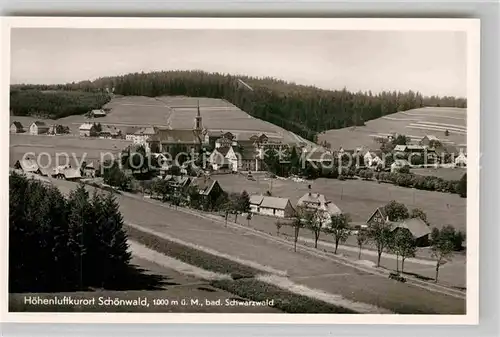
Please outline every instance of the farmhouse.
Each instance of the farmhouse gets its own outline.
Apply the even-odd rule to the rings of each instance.
[[[24,172],[29,173],[35,173],[35,174],[40,172],[39,166],[38,165],[34,159],[30,159],[26,158],[26,159],[17,160],[13,167],[16,169],[20,169]]]
[[[231,132],[222,133],[222,130],[221,132],[221,137],[216,139],[214,145],[216,149],[222,147],[236,146],[237,144],[235,137]]]
[[[82,169],[81,169],[83,176],[90,178],[94,178],[96,175],[96,167],[95,167],[93,162],[91,162],[87,164],[82,166]]]
[[[45,134],[48,132],[49,128],[50,127],[46,125],[45,122],[40,121],[36,121],[31,124],[29,133],[33,135],[36,135]]]
[[[79,128],[79,135],[82,137],[94,137],[98,134],[96,125],[93,123],[83,123]]]
[[[289,199],[287,198],[282,198],[266,196],[256,195],[250,196],[250,202],[251,212],[259,214],[273,216],[283,218],[291,218],[294,214],[294,209]]]
[[[417,246],[421,247],[428,245],[429,234],[431,233],[430,227],[423,221],[419,218],[406,219],[402,221],[396,222],[390,221],[384,207],[378,207],[374,212],[367,221],[367,226],[372,226],[378,224],[385,224],[389,225],[392,231],[405,229],[409,231],[415,239]]]
[[[318,211],[322,214],[322,225],[325,226],[331,223],[331,216],[338,215],[342,213],[339,207],[332,202],[326,199],[323,194],[313,193],[309,192],[304,195],[298,200],[297,204],[297,208],[303,208]]]
[[[24,132],[24,128],[22,124],[19,122],[15,121],[11,124],[10,129],[10,133],[22,133]]]
[[[204,203],[215,204],[215,202],[224,192],[217,180],[211,178],[207,176],[192,178],[191,186],[195,186],[198,190],[203,199]]]
[[[224,167],[226,164],[234,172],[238,172],[238,159],[231,145],[217,148],[213,151],[208,159],[208,161],[212,166],[214,170],[217,170]]]
[[[132,143],[139,145],[144,146],[146,153],[150,153],[151,151],[148,141],[150,138],[158,133],[158,128],[153,126],[149,126],[151,127],[145,127],[135,131],[132,135],[126,135],[126,139],[131,140],[134,142]]]
[[[380,158],[379,153],[375,152],[376,151],[370,152],[369,150],[364,154],[363,158],[364,164],[367,168],[368,167],[376,166],[383,163],[383,160]]]
[[[460,153],[455,160],[455,166],[460,167],[466,167],[467,165],[467,159],[466,155],[462,152],[460,152]]]
[[[108,139],[113,139],[120,138],[121,136],[121,130],[114,126],[103,125],[100,132],[99,133],[99,138]]]
[[[53,176],[58,179],[65,179],[70,181],[74,181],[78,180],[82,178],[81,170],[77,168],[73,168],[69,165],[62,165],[64,166],[55,167]]]
[[[425,135],[420,142],[423,146],[430,147],[436,147],[436,145],[441,143],[439,139],[436,136],[432,135]]]
[[[105,117],[107,115],[105,110],[99,109],[95,109],[90,111],[89,116],[94,118]]]

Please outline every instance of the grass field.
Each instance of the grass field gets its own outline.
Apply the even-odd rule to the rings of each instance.
[[[377,207],[383,206],[392,200],[404,203],[409,209],[420,208],[425,212],[431,225],[439,228],[449,224],[460,230],[466,231],[466,199],[462,198],[455,194],[451,194],[419,190],[400,187],[388,184],[379,184],[375,181],[348,180],[342,181],[334,179],[318,179],[314,181],[303,183],[297,183],[290,180],[283,180],[275,179],[271,180],[262,178],[255,181],[248,180],[243,175],[221,175],[216,178],[224,190],[239,193],[244,190],[251,194],[263,194],[270,189],[273,196],[289,198],[294,206],[302,195],[308,192],[308,184],[311,184],[312,192],[323,194],[334,203],[343,211],[350,214],[353,222],[365,222]]]
[[[451,142],[457,145],[466,144],[466,109],[452,108],[441,108],[429,107],[400,112],[396,113],[366,122],[365,126],[352,127],[327,131],[322,133],[318,137],[319,141],[326,141],[330,143],[333,149],[337,149],[341,147],[348,149],[355,149],[362,146],[372,149],[377,149],[381,146],[374,141],[374,135],[385,135],[395,133],[403,134],[419,140],[426,135],[434,135],[444,142]],[[449,130],[449,136],[445,136],[445,130]]]
[[[410,172],[419,175],[429,176],[433,176],[448,180],[460,180],[463,175],[467,170],[463,168],[440,168],[436,169],[432,168],[412,168]]]

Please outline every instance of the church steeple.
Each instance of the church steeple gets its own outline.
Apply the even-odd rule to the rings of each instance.
[[[195,118],[195,130],[200,131],[202,130],[202,119],[200,111],[199,101],[198,99],[197,110],[197,114]]]

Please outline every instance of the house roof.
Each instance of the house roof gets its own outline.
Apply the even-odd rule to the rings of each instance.
[[[381,212],[380,213],[384,220],[388,218],[388,216],[385,210],[385,207],[378,207],[370,216],[367,221],[367,223],[377,212]]]
[[[298,200],[297,205],[299,207],[310,207],[327,211],[331,215],[340,214],[342,213],[339,207],[332,202],[326,199],[323,194],[313,193],[307,193]]]
[[[39,128],[47,128],[48,130],[49,126],[46,125],[45,122],[41,121],[36,121],[32,123],[34,124]]]
[[[260,195],[251,195],[250,198],[250,203],[254,205],[260,205],[262,202],[264,198],[264,196]]]
[[[263,207],[277,209],[285,209],[286,207],[290,202],[288,198],[283,198],[267,196],[264,196],[262,201],[259,207]]]
[[[91,130],[94,126],[94,124],[92,123],[83,123],[79,128],[79,130]]]
[[[431,229],[430,228],[424,221],[419,218],[411,218],[400,222],[396,222],[392,223],[393,229],[400,228],[405,228],[409,230],[414,237],[418,239],[418,238],[422,237],[431,233]]]
[[[18,121],[14,121],[11,125],[11,126],[13,125],[18,129],[23,129],[23,125],[19,122]]]
[[[187,129],[185,130],[177,130],[163,129],[159,129],[157,134],[153,135],[151,141],[158,141],[163,144],[193,144],[193,145],[202,143],[203,139],[199,132],[192,130]]]
[[[80,170],[75,168],[67,168],[62,172],[64,176],[64,177],[68,179],[75,178],[82,178]]]
[[[439,138],[435,137],[437,136],[431,135],[427,135],[423,138],[427,137],[427,139],[436,141],[439,141]]]
[[[18,161],[19,165],[23,171],[28,172],[35,172],[40,168],[34,159],[22,159]]]
[[[89,162],[91,163],[86,164],[85,169],[95,169],[94,162]]]
[[[193,185],[198,187],[199,191],[200,194],[205,195],[209,195],[213,188],[217,183],[217,181],[209,177],[198,177],[194,179],[193,180]]]
[[[121,133],[121,129],[120,131],[117,127],[114,126],[104,125],[101,128],[101,134],[104,133],[108,133],[112,135],[116,135]]]
[[[141,128],[135,132],[133,133],[136,135],[154,135],[158,132],[158,128],[157,127],[149,126],[150,127],[145,127]]]
[[[90,112],[93,114],[104,114],[105,116],[106,112],[104,110],[100,109],[94,109]]]
[[[406,151],[407,147],[407,145],[397,145],[394,147],[394,151],[399,151],[403,152]]]

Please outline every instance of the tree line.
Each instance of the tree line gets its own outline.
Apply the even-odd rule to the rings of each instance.
[[[377,253],[377,267],[380,267],[381,257],[384,252],[396,254],[396,271],[404,274],[404,263],[407,258],[414,257],[417,251],[417,244],[416,239],[409,230],[393,227],[391,223],[417,217],[429,225],[426,214],[420,209],[416,208],[411,211],[403,204],[393,200],[383,207],[391,222],[376,223],[370,224],[365,228],[357,225],[354,229],[350,224],[351,219],[349,214],[336,214],[325,217],[325,212],[312,208],[298,207],[293,218],[289,220],[279,220],[275,222],[278,237],[281,229],[286,226],[293,228],[294,251],[297,251],[297,243],[301,229],[310,230],[314,237],[314,247],[318,249],[318,242],[321,234],[333,236],[335,246],[333,254],[337,254],[339,244],[346,242],[350,235],[355,233],[359,250],[357,259],[361,259],[362,249],[366,243],[371,243],[375,246]],[[447,225],[440,229],[432,227],[429,243],[432,257],[436,259],[435,272],[435,283],[438,279],[439,268],[446,260],[451,258],[454,251],[462,250],[465,239],[465,232],[457,231],[453,226]],[[399,261],[401,261],[401,269],[399,269]]]
[[[108,102],[110,101],[110,97],[107,93],[79,91],[44,91],[37,89],[16,88],[11,88],[10,95],[10,108],[13,115],[20,116],[34,116],[44,118],[56,119],[74,115],[82,115],[93,109],[99,109]]]
[[[105,77],[90,81],[50,86],[37,86],[33,85],[15,86],[12,90],[74,90],[99,94],[106,94],[108,89],[113,88],[113,93],[127,96],[136,95],[153,97],[165,95],[179,95],[225,99],[251,115],[284,128],[310,140],[315,140],[318,133],[328,130],[363,125],[367,121],[400,111],[429,106],[466,107],[466,99],[452,97],[424,96],[420,93],[410,90],[406,92],[386,91],[380,93],[364,92],[351,92],[345,88],[341,90],[326,90],[310,86],[299,85],[271,78],[262,78],[195,71],[164,71],[147,73],[133,73],[121,76]],[[243,80],[251,89],[242,84],[239,80]]]
[[[85,290],[91,287],[119,289],[129,281],[131,256],[128,251],[127,236],[123,228],[123,220],[116,201],[112,194],[102,195],[95,193],[91,196],[82,185],[65,197],[55,186],[48,186],[38,180],[28,179],[23,175],[12,173],[9,179],[9,292],[51,292]]]

